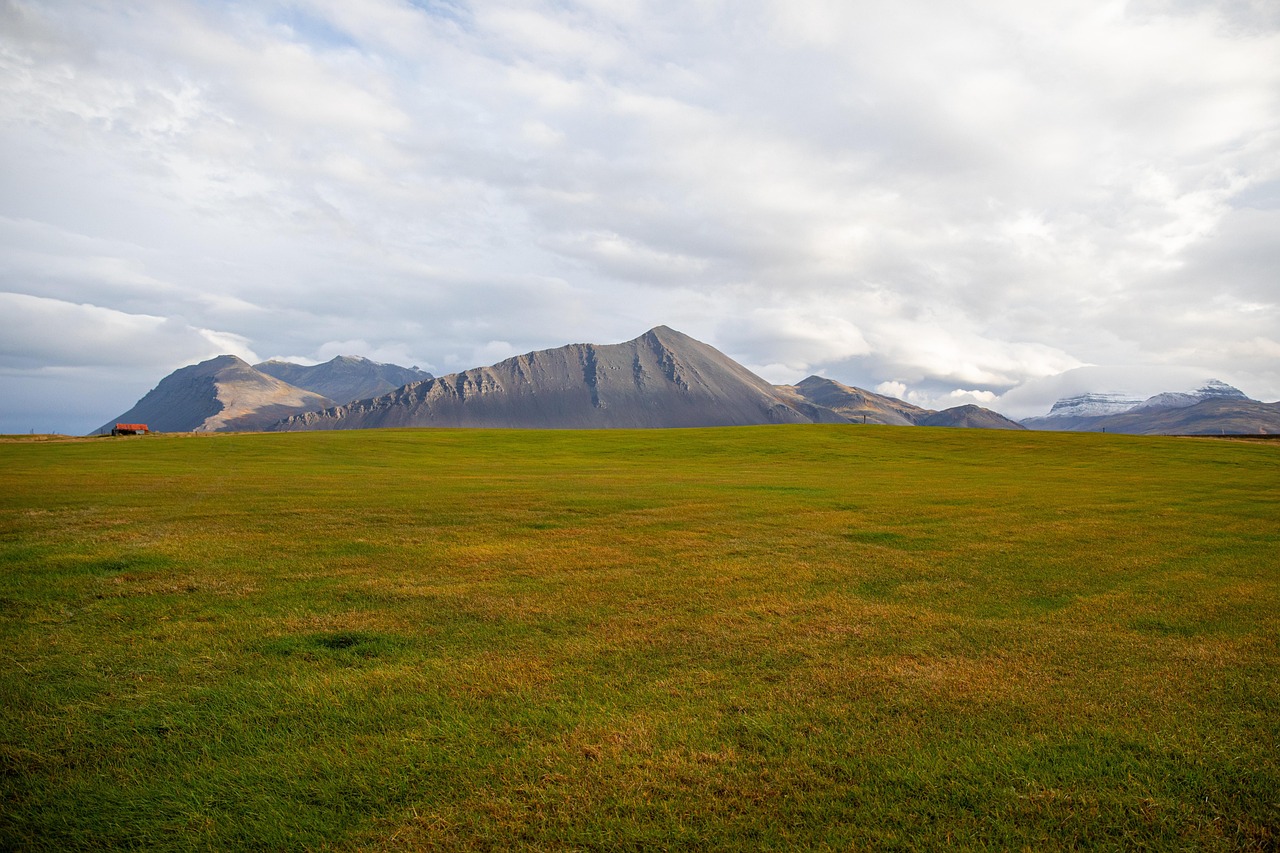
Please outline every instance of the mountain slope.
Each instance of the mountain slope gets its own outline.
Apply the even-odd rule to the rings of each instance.
[[[1130,411],[1149,409],[1168,409],[1188,407],[1205,400],[1225,399],[1230,400],[1249,400],[1240,390],[1216,379],[1210,379],[1200,389],[1190,392],[1167,392],[1155,395],[1133,407]]]
[[[1123,401],[1123,395],[1105,394],[1087,394],[1061,400],[1055,403],[1048,415],[1024,419],[1021,423],[1032,430],[1103,431],[1133,434],[1269,434],[1280,432],[1274,415],[1275,404],[1265,404],[1248,398],[1239,389],[1211,378],[1195,391],[1159,393],[1142,401]],[[1110,400],[1109,404],[1098,406],[1089,401]]]
[[[1094,430],[1119,433],[1156,435],[1261,434],[1280,434],[1280,402],[1268,404],[1242,397],[1212,397],[1188,406],[1179,406],[1156,410],[1142,409],[1098,419],[1091,425]]]
[[[931,413],[915,422],[920,426],[957,427],[991,429],[1025,430],[1025,426],[986,408],[970,404]]]
[[[173,372],[129,410],[98,429],[98,433],[109,432],[116,422],[146,423],[151,430],[161,432],[212,432],[262,429],[280,419],[299,412],[319,409],[334,405],[331,399],[288,384],[258,371],[236,356],[224,355]]]
[[[820,376],[810,376],[793,386],[779,386],[784,389],[789,389],[809,402],[833,411],[850,422],[893,425],[913,425],[929,415],[930,411],[896,399],[853,387]]]
[[[787,395],[710,346],[661,325],[631,341],[610,345],[575,344],[521,355],[490,366],[414,383],[378,398],[292,417],[273,428],[282,430],[332,429],[407,426],[530,428],[639,428],[720,426],[841,420],[838,415]]]
[[[1060,399],[1054,403],[1049,413],[1042,418],[1085,418],[1117,414],[1125,412],[1141,404],[1141,400],[1133,398],[1128,394],[1105,392],[1090,392]]]
[[[285,361],[273,360],[254,365],[257,370],[296,387],[311,391],[334,401],[345,402],[367,399],[387,393],[408,384],[432,378],[432,374],[417,368],[406,368],[398,365],[378,363],[362,357],[339,356],[319,365],[302,365]]]

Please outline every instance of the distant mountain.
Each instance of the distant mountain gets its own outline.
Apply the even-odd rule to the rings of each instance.
[[[810,376],[793,386],[780,386],[780,390],[793,392],[810,403],[830,409],[848,421],[856,423],[895,425],[912,425],[933,413],[927,410],[888,396],[881,395],[855,387],[847,386],[833,380],[817,376]]]
[[[939,412],[919,407],[898,399],[850,386],[823,377],[811,376],[794,386],[782,386],[782,390],[792,390],[813,404],[826,407],[852,423],[957,427],[993,429],[1026,429],[1021,425],[995,412],[975,405],[960,406]]]
[[[1026,430],[1025,426],[988,409],[971,404],[951,408],[941,411],[931,413],[915,422],[920,426],[961,427],[968,428]]]
[[[843,422],[837,414],[782,392],[710,346],[662,325],[629,342],[610,345],[576,344],[521,355],[489,366],[413,383],[377,398],[291,417],[273,428],[283,430],[315,430],[407,426],[528,428],[635,428],[723,426],[778,423]]]
[[[1119,433],[1159,435],[1280,434],[1280,402],[1267,404],[1240,396],[1208,398],[1189,406],[1168,407],[1159,409],[1145,408],[1097,419],[1091,425],[1092,430]]]
[[[132,408],[98,429],[98,433],[109,432],[116,422],[145,423],[154,432],[210,432],[258,430],[293,414],[325,408],[333,405],[333,400],[310,391],[293,386],[260,372],[236,356],[223,355],[198,364],[179,369],[166,377]]]
[[[362,357],[338,356],[322,364],[308,366],[280,360],[273,360],[254,365],[255,369],[296,387],[304,389],[342,403],[376,397],[408,384],[432,378],[432,374],[414,367],[407,368],[392,364],[378,363]]]
[[[1131,408],[1130,412],[1149,409],[1165,409],[1189,407],[1206,400],[1221,399],[1249,400],[1240,390],[1216,379],[1210,379],[1200,388],[1191,392],[1164,392],[1151,397]]]
[[[1122,413],[1141,403],[1140,399],[1133,399],[1127,394],[1092,392],[1063,398],[1054,403],[1049,414],[1043,417],[1050,418],[1082,418],[1103,416]]]
[[[853,423],[1017,429],[1021,426],[990,410],[970,405],[938,412],[814,375],[793,386],[774,386],[707,344],[660,325],[630,342],[608,345],[578,344],[532,352],[492,365],[437,378],[419,369],[380,364],[359,357],[341,357],[313,367],[275,360],[252,366],[229,354],[173,372],[129,410],[98,430],[106,433],[116,422],[145,423],[154,431],[320,430],[389,427],[590,428],[700,427],[785,423]]]
[[[1082,395],[1058,401],[1046,416],[1023,419],[1022,424],[1028,428],[1041,430],[1102,431],[1135,434],[1280,434],[1280,404],[1267,404],[1248,398],[1239,389],[1212,378],[1199,388],[1189,392],[1165,392],[1119,407],[1122,395]],[[1096,407],[1077,405],[1074,401],[1112,397],[1117,405]]]
[[[789,423],[868,423],[910,425],[935,416],[934,424],[1018,429],[1018,425],[988,410],[970,406],[939,413],[813,375],[795,386],[773,386],[710,346],[662,325],[634,340],[614,345],[577,344],[525,354],[490,366],[410,384],[382,396],[320,411],[299,413],[272,428],[282,430],[340,429],[403,426],[530,428],[663,428]]]

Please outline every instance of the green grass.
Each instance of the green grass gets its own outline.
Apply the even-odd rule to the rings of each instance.
[[[389,431],[0,443],[0,849],[938,849],[1269,849],[1280,844],[1280,448],[1263,444],[1101,435],[811,426],[644,432]]]

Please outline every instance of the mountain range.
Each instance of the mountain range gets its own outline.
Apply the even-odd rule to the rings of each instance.
[[[116,422],[146,423],[153,432],[216,432],[264,430],[289,415],[336,406],[338,401],[375,396],[409,382],[432,378],[431,374],[422,370],[378,363],[359,357],[339,356],[323,364],[309,366],[280,361],[268,361],[252,366],[234,355],[224,355],[178,370],[169,375],[127,411],[94,432],[108,433]]]
[[[853,423],[1005,429],[1084,429],[1123,432],[1280,432],[1280,405],[1251,401],[1236,389],[1214,380],[1191,393],[1167,393],[1143,401],[1113,394],[1088,394],[1058,401],[1048,415],[1018,423],[991,410],[971,405],[936,411],[813,375],[794,385],[774,386],[712,347],[663,325],[633,340],[610,345],[576,344],[529,353],[438,378],[423,370],[341,356],[318,366],[275,360],[251,365],[229,354],[174,371],[130,409],[97,431],[107,433],[116,422],[141,423],[162,432],[292,431],[398,427],[579,428],[671,428],[786,423]]]
[[[789,423],[857,423],[1023,428],[995,412],[970,406],[936,412],[814,375],[793,386],[774,386],[710,346],[662,325],[631,341],[612,345],[576,344],[524,354],[494,364],[436,378],[420,370],[343,356],[315,367],[274,360],[252,366],[230,354],[173,372],[129,410],[97,430],[107,433],[115,422],[146,423],[155,431],[321,430],[405,426],[528,428],[664,428]]]
[[[280,360],[270,360],[253,366],[256,370],[292,385],[317,393],[337,403],[378,396],[410,383],[432,378],[432,374],[415,367],[407,368],[391,364],[377,363],[365,358],[349,356],[338,356],[325,363],[308,366]]]
[[[387,427],[611,428],[700,427],[844,420],[828,410],[778,393],[773,386],[709,346],[661,325],[626,343],[607,345],[577,344],[519,355],[489,366],[413,383],[381,396],[291,417],[272,428],[280,430],[312,430]]]
[[[410,426],[541,428],[656,428],[726,426],[780,423],[849,423],[866,414],[878,423],[931,420],[934,426],[975,425],[1022,428],[992,411],[978,416],[968,410],[940,414],[815,376],[795,386],[774,386],[710,346],[662,325],[628,342],[610,345],[577,344],[520,355],[490,366],[414,383],[382,396],[316,412],[299,413],[270,428],[277,430],[302,430]]]
[[[1055,403],[1046,416],[1023,419],[1022,424],[1036,430],[1093,431],[1138,434],[1280,434],[1280,403],[1264,403],[1249,398],[1238,389],[1216,379],[1209,379],[1200,388],[1189,392],[1164,392],[1142,400],[1123,393],[1090,393],[1063,398]]]

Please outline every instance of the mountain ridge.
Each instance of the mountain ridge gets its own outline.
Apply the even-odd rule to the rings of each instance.
[[[321,395],[339,403],[376,397],[412,382],[432,378],[432,374],[415,367],[404,368],[398,365],[377,362],[358,356],[340,356],[323,363],[314,365],[304,365],[282,360],[270,360],[254,365],[257,370],[289,384]]]
[[[98,434],[108,432],[116,422],[146,423],[153,432],[209,432],[259,430],[297,412],[331,406],[334,401],[316,393],[296,387],[260,372],[236,355],[221,355],[197,364],[181,368],[168,375],[130,409],[96,430]]]
[[[1096,431],[1129,434],[1162,435],[1211,435],[1222,434],[1235,435],[1280,434],[1280,402],[1265,403],[1247,398],[1219,397],[1205,399],[1188,406],[1176,406],[1157,409],[1139,409],[1112,415],[1091,418],[1086,421],[1072,420],[1073,427],[1065,431]],[[1038,424],[1029,428],[1043,430],[1065,429],[1051,424],[1046,426]]]
[[[1025,430],[1028,428],[996,412],[973,404],[965,404],[929,414],[915,423],[920,426],[954,427],[1011,430]]]
[[[1126,400],[1126,394],[1106,392],[1091,392],[1061,399],[1054,403],[1047,415],[1022,419],[1021,423],[1029,429],[1072,431],[1103,431],[1133,434],[1280,434],[1280,403],[1268,404],[1249,398],[1240,390],[1218,379],[1208,379],[1198,388],[1189,392],[1162,392],[1142,400]]]
[[[778,387],[791,390],[812,404],[822,406],[835,412],[850,422],[889,425],[915,425],[919,419],[928,415],[930,411],[903,401],[816,375],[811,375],[795,385]]]
[[[403,426],[531,428],[661,428],[787,423],[852,423],[1010,429],[1107,430],[1122,432],[1280,432],[1273,407],[1253,401],[1228,384],[1211,379],[1194,392],[1169,392],[1138,401],[1116,393],[1089,393],[1057,401],[1048,415],[1017,422],[974,404],[935,411],[813,374],[794,385],[773,385],[711,346],[666,326],[657,326],[632,340],[617,344],[572,344],[518,355],[495,364],[437,377],[419,369],[382,364],[361,357],[339,356],[316,366],[273,360],[252,366],[229,354],[174,371],[117,421],[147,423],[156,431],[312,430]],[[407,377],[413,380],[387,390],[391,382]]]
[[[656,326],[633,340],[617,344],[574,344],[522,354],[491,365],[409,384],[380,397],[318,412],[302,413],[272,427],[281,431],[408,426],[530,428],[659,428],[840,421],[833,413],[801,405],[714,348],[665,326]]]

